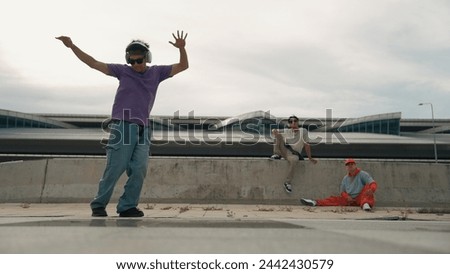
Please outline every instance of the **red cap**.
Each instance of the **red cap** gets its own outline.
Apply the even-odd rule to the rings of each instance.
[[[345,160],[345,165],[346,165],[351,163],[356,164],[355,160],[351,158],[349,158]]]

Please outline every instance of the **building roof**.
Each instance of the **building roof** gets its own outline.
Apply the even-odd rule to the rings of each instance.
[[[30,114],[1,109],[0,110],[0,128],[15,128],[26,127],[49,128],[77,128],[77,127],[69,123],[62,122],[60,121],[34,114]]]
[[[271,120],[275,122],[277,119],[276,117],[270,114],[270,112],[258,111],[254,111],[246,113],[245,113],[218,121],[210,127],[215,130],[223,128],[236,123],[239,123],[246,120],[251,119],[266,119]]]
[[[450,159],[450,135],[447,131],[450,126],[450,120],[440,119],[437,127],[432,132],[434,121],[422,119],[411,122],[401,118],[401,113],[397,112],[354,118],[300,118],[301,125],[308,129],[314,157],[340,157],[393,158],[404,158],[430,159],[434,158],[432,143],[436,142],[440,159]],[[284,127],[287,117],[280,118],[263,111],[254,111],[231,117],[196,117],[192,114],[186,117],[154,116],[150,117],[152,129],[152,147],[151,151],[153,155],[188,156],[271,156],[273,145],[273,137],[268,129]],[[105,155],[104,144],[110,134],[102,127],[109,117],[105,115],[37,114],[28,114],[4,110],[0,110],[2,125],[0,129],[0,155],[28,155],[32,154],[47,155]],[[401,133],[397,134],[383,134],[360,130],[365,126],[393,120]],[[324,129],[329,123],[333,126]]]

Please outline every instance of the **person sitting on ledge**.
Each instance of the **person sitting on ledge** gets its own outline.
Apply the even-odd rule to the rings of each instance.
[[[340,196],[331,196],[327,198],[315,200],[302,198],[299,200],[303,205],[312,206],[358,206],[367,211],[371,211],[375,204],[374,194],[377,188],[377,184],[371,176],[365,171],[358,168],[354,159],[349,158],[345,160],[345,164],[348,174],[343,179],[340,186]]]
[[[311,150],[309,142],[308,132],[305,128],[299,127],[299,118],[292,114],[288,119],[289,128],[281,132],[276,129],[272,130],[275,140],[273,148],[273,154],[270,159],[273,160],[278,160],[283,158],[288,161],[289,165],[284,182],[284,187],[287,193],[292,193],[292,187],[291,182],[295,174],[296,163],[300,160],[305,160],[301,154],[302,150],[305,149],[308,158],[312,163],[316,164],[317,160],[311,157]]]

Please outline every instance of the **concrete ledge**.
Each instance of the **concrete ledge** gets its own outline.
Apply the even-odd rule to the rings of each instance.
[[[273,161],[263,158],[195,158],[155,157],[150,159],[147,177],[142,192],[141,203],[206,203],[275,204],[297,205],[299,197],[321,198],[338,193],[340,181],[346,172],[340,160],[321,160],[315,165],[308,161],[298,162],[296,175],[292,183],[294,190],[292,194],[287,194],[282,186],[284,175],[287,169],[287,162],[283,160]],[[70,203],[89,202],[97,192],[98,182],[105,166],[105,158],[57,158],[52,159],[7,163],[0,164],[0,203],[33,203]],[[376,195],[378,206],[427,207],[450,207],[450,164],[391,162],[371,162],[361,162],[357,164],[372,175],[379,185]],[[117,185],[111,202],[116,202],[122,193],[123,187],[127,178],[124,173]]]
[[[47,161],[44,160],[40,161],[12,162],[0,163],[0,202],[22,202],[26,201],[36,203],[41,202],[42,191],[45,184]]]

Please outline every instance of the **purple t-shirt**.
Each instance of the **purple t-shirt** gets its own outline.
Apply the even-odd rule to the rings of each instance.
[[[172,66],[151,66],[143,73],[136,72],[129,65],[115,64],[107,64],[112,77],[116,77],[119,81],[119,86],[116,93],[112,110],[112,119],[122,120],[143,125],[148,125],[148,119],[155,100],[158,86],[160,82],[170,77],[170,74]]]

